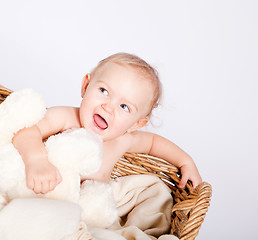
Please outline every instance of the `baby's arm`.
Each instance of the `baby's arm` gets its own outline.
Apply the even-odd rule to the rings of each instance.
[[[21,130],[15,135],[13,139],[13,143],[15,147],[19,152],[23,160],[25,165],[26,175],[26,180],[28,188],[32,189],[36,193],[46,193],[54,189],[62,180],[62,178],[57,168],[48,161],[48,157],[46,149],[43,140],[52,135],[62,130],[62,115],[59,108],[49,108],[44,118],[36,125],[29,128],[25,128]],[[60,120],[60,122],[56,121],[56,119]]]
[[[13,143],[15,147],[19,152],[24,162],[25,166],[27,187],[31,189],[36,193],[46,193],[54,189],[61,181],[61,177],[59,172],[48,160],[47,152],[43,143],[40,131],[36,125],[32,127],[23,129],[16,134],[13,139]]]
[[[176,145],[167,139],[155,134],[144,132],[139,131],[132,134],[134,140],[131,142],[133,143],[130,150],[132,152],[146,153],[164,159],[174,165],[181,169],[182,177],[178,187],[184,188],[188,179],[192,181],[194,189],[202,181],[201,177],[195,164],[191,157]]]

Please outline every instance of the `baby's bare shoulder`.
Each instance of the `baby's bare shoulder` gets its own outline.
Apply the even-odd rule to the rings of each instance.
[[[130,142],[128,151],[130,152],[141,153],[149,153],[150,150],[152,145],[153,137],[153,133],[142,131],[136,131],[130,134]]]
[[[107,146],[108,144],[108,150],[117,152],[121,153],[128,152],[147,153],[149,150],[152,144],[153,133],[141,131],[134,131],[136,132],[124,134],[113,140],[106,143]]]
[[[80,127],[79,112],[78,108],[61,106],[55,106],[57,107],[52,107],[48,108],[46,113],[44,117],[37,125],[39,128],[43,137],[44,138],[49,137],[49,136],[66,130],[70,128],[73,128]]]
[[[52,114],[52,120],[60,122],[62,124],[62,128],[61,131],[64,131],[71,128],[79,128],[81,127],[79,115],[79,108],[75,107],[59,106],[57,107],[53,107],[50,109],[50,114]]]

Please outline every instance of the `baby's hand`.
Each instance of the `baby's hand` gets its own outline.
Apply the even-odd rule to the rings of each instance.
[[[196,166],[193,161],[189,161],[180,168],[182,176],[179,185],[180,188],[184,188],[188,180],[191,180],[193,185],[193,188],[197,187],[202,181],[202,179],[200,175]]]
[[[48,193],[50,191],[54,190],[57,185],[62,181],[62,178],[58,169],[47,160],[43,161],[38,161],[26,165],[26,177],[27,187],[32,190],[37,194],[41,193],[44,194]]]

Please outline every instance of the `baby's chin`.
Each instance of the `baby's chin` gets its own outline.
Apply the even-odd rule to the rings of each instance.
[[[102,133],[97,134],[99,135],[103,142],[110,141],[117,139],[125,135],[124,133],[119,134],[115,133],[117,134],[112,134],[111,132],[105,131]]]

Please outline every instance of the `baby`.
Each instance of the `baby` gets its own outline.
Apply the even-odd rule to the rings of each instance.
[[[147,63],[137,56],[125,53],[117,53],[101,61],[94,70],[83,78],[81,90],[82,101],[80,107],[56,107],[48,108],[45,116],[38,124],[32,127],[23,129],[16,134],[13,139],[13,144],[21,155],[25,165],[27,186],[36,193],[46,193],[52,190],[63,180],[57,168],[49,162],[46,150],[43,141],[52,135],[66,130],[72,128],[84,128],[89,129],[98,134],[103,139],[103,161],[99,171],[87,178],[108,183],[110,179],[110,175],[115,164],[122,155],[126,152],[132,152],[150,154],[164,159],[181,169],[182,177],[178,187],[184,187],[188,179],[192,181],[195,188],[202,180],[192,158],[172,142],[158,135],[151,133],[138,130],[147,124],[152,110],[158,105],[161,93],[161,87],[159,79],[155,70]]]

